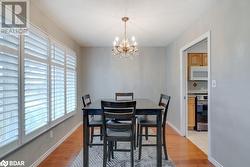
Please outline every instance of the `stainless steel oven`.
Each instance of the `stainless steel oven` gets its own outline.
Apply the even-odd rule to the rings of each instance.
[[[196,130],[199,131],[207,131],[208,129],[208,102],[207,95],[199,95],[197,96],[196,97],[196,106],[197,104],[196,109]]]

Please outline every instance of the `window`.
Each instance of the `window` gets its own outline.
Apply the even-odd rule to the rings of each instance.
[[[31,30],[28,35],[25,35],[24,44],[24,51],[25,55],[24,64],[24,82],[25,86],[24,90],[25,98],[25,102],[24,106],[25,112],[25,135],[26,135],[42,127],[48,123],[48,105],[49,107],[48,98],[48,54],[48,39],[42,35]]]
[[[65,57],[65,51],[60,47],[56,44],[52,44],[51,49],[51,95],[51,119],[54,120],[55,120],[63,116],[64,116],[65,112],[65,71],[64,67]]]
[[[0,155],[1,155],[8,151],[6,148],[15,142],[17,144],[18,140],[19,130],[19,116],[18,111],[19,101],[18,99],[19,91],[18,92],[19,87],[19,40],[18,36],[8,35],[0,36]]]
[[[76,57],[74,53],[68,53],[66,58],[67,62],[66,67],[66,96],[67,100],[66,104],[67,108],[66,110],[68,114],[69,113],[75,111],[76,107]]]
[[[73,51],[67,52],[69,49],[53,41],[46,35],[32,26],[28,34],[23,36],[13,35],[0,35],[0,159],[5,155],[41,134],[73,114],[76,109],[76,62],[77,62],[75,53]]]

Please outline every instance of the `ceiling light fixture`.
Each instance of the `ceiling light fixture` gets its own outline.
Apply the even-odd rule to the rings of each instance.
[[[130,41],[127,37],[127,29],[126,24],[129,19],[128,17],[123,17],[122,20],[124,23],[125,30],[124,31],[124,36],[122,40],[119,40],[119,37],[116,37],[113,43],[113,47],[112,52],[114,56],[126,57],[130,57],[138,55],[138,52],[137,43],[134,36],[131,37],[131,39]]]

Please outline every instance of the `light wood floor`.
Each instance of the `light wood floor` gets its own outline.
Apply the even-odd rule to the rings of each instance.
[[[166,139],[167,137],[168,152],[170,157],[174,162],[177,167],[215,167],[207,160],[207,156],[198,148],[187,139],[184,137],[182,137],[177,133],[170,127],[168,125],[167,130],[167,134]],[[66,140],[46,159],[38,166],[41,167],[68,167],[73,161],[80,151],[82,147],[83,136],[82,134],[83,126],[81,126]]]

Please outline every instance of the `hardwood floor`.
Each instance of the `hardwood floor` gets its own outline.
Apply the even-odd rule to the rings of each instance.
[[[167,130],[167,138],[168,152],[170,157],[174,162],[177,167],[215,167],[207,160],[207,156],[198,148],[191,142],[187,139],[184,137],[182,137],[177,133],[170,127],[168,125]],[[80,151],[82,147],[83,143],[82,145],[83,136],[82,134],[83,126],[81,126],[66,140],[48,157],[38,166],[41,167],[68,167],[73,161]]]

